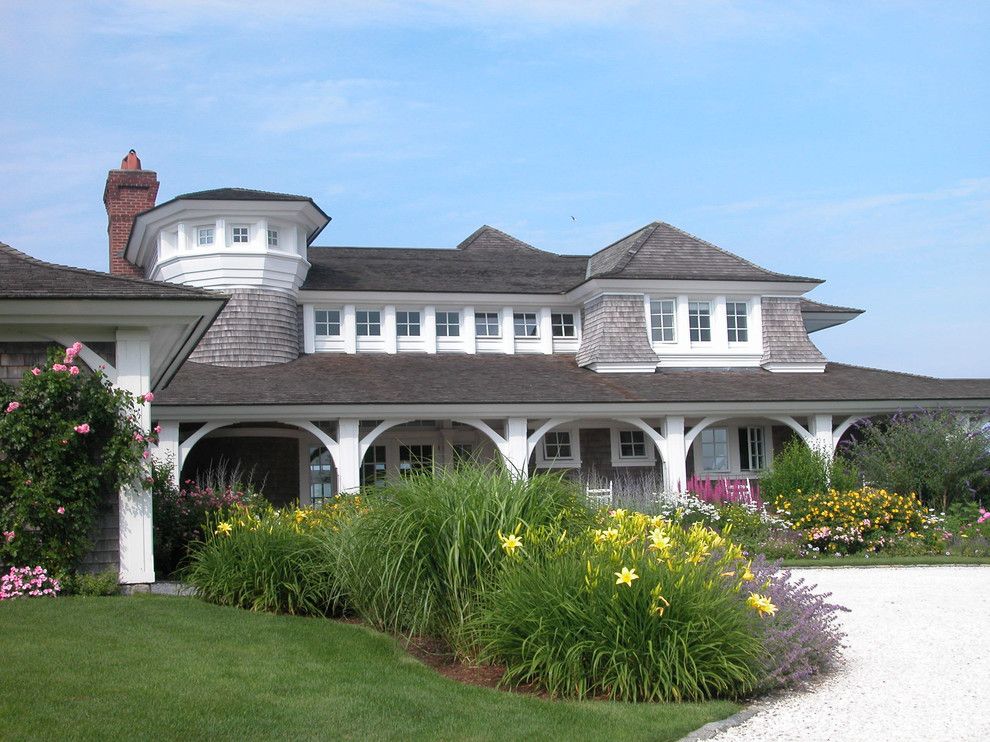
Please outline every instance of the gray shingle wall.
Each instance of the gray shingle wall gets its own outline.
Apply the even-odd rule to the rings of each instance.
[[[235,289],[227,305],[189,358],[196,362],[227,367],[252,367],[283,363],[296,359],[299,355],[298,307],[295,301],[287,295],[256,289]]]
[[[93,546],[89,553],[84,556],[80,564],[80,571],[91,573],[97,573],[109,570],[119,570],[119,499],[117,493],[112,493],[107,495],[101,507],[97,517],[97,522],[92,535]]]
[[[658,359],[648,339],[643,298],[635,295],[627,296],[608,295],[599,297],[586,304],[583,310],[583,336],[581,346],[575,360],[580,367],[596,363],[638,363],[651,362],[656,363]]]
[[[801,302],[800,298],[775,297],[763,297],[762,302],[763,352],[762,363],[824,363],[826,359],[809,338],[801,312]]]
[[[31,368],[45,363],[49,343],[7,342],[0,342],[0,380],[12,385],[17,384],[21,379],[25,371]]]

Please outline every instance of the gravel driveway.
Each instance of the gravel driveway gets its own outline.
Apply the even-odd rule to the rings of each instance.
[[[913,740],[918,742],[990,740],[990,565],[984,566],[890,567],[793,570],[795,574],[833,594],[832,601],[853,610],[840,616],[847,635],[844,667],[809,692],[795,693],[754,706],[758,713],[740,725],[721,732],[713,738],[719,742],[752,740],[761,742]]]

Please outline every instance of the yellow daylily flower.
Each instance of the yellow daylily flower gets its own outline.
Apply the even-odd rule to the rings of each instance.
[[[639,578],[634,569],[631,570],[627,567],[623,567],[621,572],[614,573],[617,578],[616,583],[618,585],[624,584],[631,587],[633,581]]]
[[[232,532],[233,528],[231,524],[225,521],[218,524],[215,533],[218,534],[228,535]]]
[[[499,537],[503,549],[509,554],[513,554],[517,548],[522,547],[522,538],[514,534],[509,534],[507,537],[499,533]]]
[[[768,597],[755,593],[751,593],[747,599],[747,605],[757,611],[760,616],[771,615],[776,614],[777,608]]]

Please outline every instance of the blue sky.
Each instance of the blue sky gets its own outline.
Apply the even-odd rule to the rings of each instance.
[[[229,0],[42,3],[13,1],[0,5],[0,240],[45,260],[106,269],[106,219],[101,200],[106,174],[132,146],[161,179],[160,201],[183,192],[228,185],[310,194],[334,219],[318,243],[341,245],[452,246],[486,222],[544,249],[587,254],[655,219],[664,220],[770,268],[828,279],[811,298],[868,310],[851,324],[812,336],[829,358],[838,361],[943,376],[990,376],[990,2],[590,2],[585,0],[258,2]]]

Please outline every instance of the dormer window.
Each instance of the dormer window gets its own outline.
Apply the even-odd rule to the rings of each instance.
[[[436,333],[438,337],[459,337],[460,313],[455,311],[437,311],[435,316],[436,318]]]
[[[315,310],[315,331],[317,336],[339,336],[341,325],[341,314],[339,310]]]
[[[381,312],[378,310],[356,310],[356,334],[360,337],[381,335]]]
[[[279,245],[279,234],[278,230],[274,229],[267,229],[267,244],[269,248],[277,248]]]
[[[653,342],[660,342],[671,343],[675,341],[675,303],[673,299],[663,299],[650,302],[651,335]]]
[[[574,338],[576,334],[574,315],[573,313],[552,313],[551,318],[552,334],[554,338]]]
[[[197,246],[209,246],[214,244],[214,227],[199,227],[197,230]]]
[[[246,226],[234,226],[232,229],[232,242],[235,244],[246,244],[249,240],[249,228]]]
[[[475,312],[475,321],[476,335],[479,337],[488,337],[495,338],[500,337],[501,333],[500,328],[500,318],[498,312]]]
[[[418,337],[421,333],[420,316],[420,311],[396,311],[396,335],[402,337],[414,336]]]
[[[709,302],[695,301],[689,302],[689,317],[690,339],[693,342],[711,342],[711,306]]]
[[[515,338],[529,338],[538,337],[538,326],[536,313],[514,313],[513,317],[514,321]]]
[[[736,342],[743,343],[748,341],[748,307],[746,302],[736,302],[728,301],[726,306],[728,341],[731,343]]]

